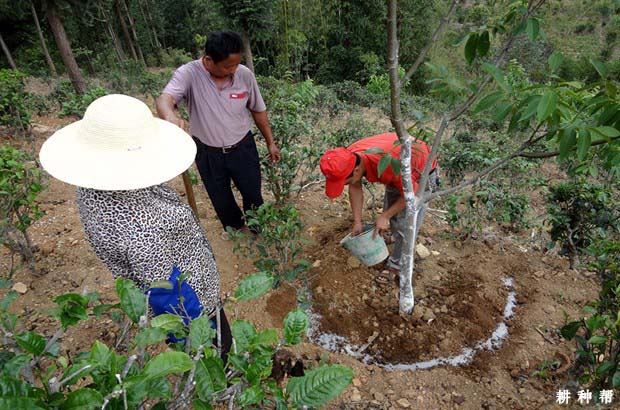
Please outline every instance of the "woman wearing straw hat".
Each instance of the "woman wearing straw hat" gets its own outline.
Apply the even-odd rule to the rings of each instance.
[[[146,104],[132,97],[117,94],[101,97],[89,105],[83,119],[60,129],[45,142],[41,149],[40,160],[44,169],[57,179],[77,186],[77,201],[79,214],[87,237],[97,255],[116,277],[131,279],[149,295],[149,303],[155,314],[167,312],[181,314],[186,320],[214,312],[219,302],[219,274],[211,248],[193,212],[184,204],[173,190],[162,184],[185,171],[193,162],[197,148],[190,136],[177,126],[154,117]],[[222,341],[224,352],[230,345],[230,328],[221,309]],[[167,292],[160,288],[148,291],[152,282],[170,280],[175,288]],[[190,272],[179,287],[177,279],[181,272]],[[179,289],[183,297],[183,305],[179,300]]]

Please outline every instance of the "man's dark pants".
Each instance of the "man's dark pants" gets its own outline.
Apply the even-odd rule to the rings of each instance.
[[[257,208],[263,204],[263,199],[261,193],[261,175],[259,158],[254,138],[251,134],[238,147],[226,152],[221,149],[217,150],[207,146],[196,138],[197,152],[195,161],[206,190],[211,200],[217,215],[224,228],[229,226],[235,229],[239,229],[244,226],[243,214],[234,198],[231,186],[231,180],[240,192],[243,200],[243,212]]]

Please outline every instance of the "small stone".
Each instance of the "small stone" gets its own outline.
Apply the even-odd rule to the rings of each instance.
[[[75,239],[77,240],[73,240],[71,243],[72,246],[74,246],[78,244],[79,242],[79,240]]]
[[[537,271],[534,273],[534,277],[535,276],[540,278],[544,276],[545,272],[545,271],[540,270],[542,271]]]
[[[375,392],[373,396],[375,400],[380,401],[378,402],[383,402],[385,400],[385,396],[381,393],[379,392]]]
[[[417,244],[415,248],[415,251],[418,256],[420,259],[424,259],[428,257],[431,254],[427,247],[422,244]]]
[[[314,261],[312,265],[314,266],[312,267],[318,268],[321,264],[321,260],[318,260]]]
[[[315,293],[318,294],[322,294],[323,292],[323,288],[320,286],[319,286],[315,288]]]
[[[423,308],[418,305],[415,305],[412,314],[412,319],[416,321],[422,319],[424,314],[424,312]]]
[[[355,388],[350,398],[352,402],[357,402],[361,401],[362,398],[360,392],[356,389]]]
[[[422,319],[427,322],[431,321],[432,320],[436,317],[432,310],[427,308],[424,308],[424,311]]]
[[[13,285],[12,289],[18,293],[23,294],[25,294],[28,290],[28,286],[25,284],[21,282],[18,282]]]
[[[356,387],[360,387],[362,384],[361,380],[357,378],[353,378],[352,381],[353,385]]]
[[[448,309],[446,305],[442,305],[440,308],[440,312],[446,314],[444,313],[448,313]]]
[[[454,402],[459,405],[463,403],[465,401],[465,397],[464,396],[459,394],[454,394],[452,398],[453,402]]]
[[[434,256],[439,256],[440,254],[440,252],[438,251],[433,250],[432,252],[431,250],[431,254]]]
[[[356,257],[352,256],[350,256],[347,260],[347,265],[352,268],[356,268],[360,267],[361,263],[360,262]]]
[[[404,398],[397,400],[398,405],[402,407],[403,408],[407,408],[411,407],[411,405],[409,401],[405,398]]]
[[[47,242],[40,245],[40,252],[45,256],[46,256],[54,252],[55,244],[50,242]]]

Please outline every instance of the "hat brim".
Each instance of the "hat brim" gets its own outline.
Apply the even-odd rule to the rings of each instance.
[[[178,126],[154,117],[155,124],[154,131],[142,145],[133,149],[117,150],[104,149],[80,143],[80,136],[82,119],[59,130],[44,143],[40,152],[40,161],[43,168],[54,177],[64,182],[81,187],[103,190],[126,190],[139,189],[160,184],[174,178],[190,167],[196,156],[196,145],[190,136]]]
[[[333,180],[333,179],[326,180],[325,191],[326,196],[332,199],[336,198],[342,194],[346,181],[346,179]]]

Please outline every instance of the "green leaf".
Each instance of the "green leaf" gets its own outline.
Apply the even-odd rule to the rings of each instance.
[[[602,363],[596,368],[596,374],[599,376],[603,375],[613,370],[616,366],[614,362],[612,361],[606,361]]]
[[[175,351],[167,351],[156,356],[147,363],[141,373],[148,378],[157,378],[165,376],[169,374],[173,374],[183,373],[190,370],[193,366],[193,361],[186,353]]]
[[[567,340],[572,340],[573,338],[581,327],[581,322],[577,321],[574,321],[569,323],[561,328],[560,331],[561,335]]]
[[[620,370],[617,370],[614,374],[612,378],[612,384],[614,389],[616,389],[620,388]]]
[[[316,368],[307,372],[305,376],[291,378],[287,384],[286,389],[294,405],[298,407],[306,406],[311,407],[315,407],[325,403],[337,396],[350,384],[353,377],[353,373],[349,368],[339,365],[329,365]]]
[[[0,409],[27,410],[44,410],[45,408],[38,406],[39,400],[32,398],[15,398],[17,397],[6,398],[0,397]]]
[[[479,34],[479,37],[476,48],[477,53],[480,57],[484,57],[488,52],[490,48],[489,30],[486,30]]]
[[[548,62],[551,72],[555,72],[561,65],[564,59],[563,55],[559,52],[558,53],[557,51],[552,53],[549,57]]]
[[[600,76],[601,78],[605,78],[607,75],[607,70],[603,62],[599,61],[601,60],[590,58],[592,59],[589,59],[590,64],[594,67]]]
[[[96,363],[106,370],[111,372],[116,370],[115,369],[116,356],[115,352],[103,343],[97,339],[91,348],[90,355],[90,360]]]
[[[528,37],[533,41],[538,37],[540,30],[540,26],[538,20],[534,18],[530,18],[527,20],[527,24],[526,29]]]
[[[134,339],[133,346],[145,346],[155,344],[160,342],[166,339],[169,332],[160,327],[150,327],[142,330]]]
[[[478,41],[478,33],[471,33],[467,41],[464,49],[464,53],[467,63],[471,65],[474,60],[476,56],[477,45]]]
[[[191,321],[190,326],[189,339],[191,348],[196,349],[201,345],[208,347],[213,344],[213,340],[216,336],[216,330],[211,327],[212,323],[208,316],[201,316]],[[215,321],[215,318],[211,320]]]
[[[199,360],[196,366],[195,378],[196,382],[196,389],[199,397],[204,400],[211,400],[210,395],[225,389],[226,387],[226,376],[224,370],[224,365],[221,359],[216,356],[215,356]]]
[[[588,341],[588,343],[593,344],[601,344],[606,343],[607,339],[607,337],[603,336],[592,336]]]
[[[35,356],[41,355],[45,347],[46,343],[45,339],[40,335],[34,332],[28,332],[14,336],[17,342],[26,352],[27,352]]]
[[[13,290],[10,290],[2,299],[0,303],[0,311],[2,312],[6,312],[12,304],[18,297],[19,296],[17,292]]]
[[[562,136],[559,142],[559,153],[560,151],[559,159],[562,160],[567,158],[569,153],[575,146],[577,141],[576,136],[576,132],[574,128],[569,128],[562,133]]]
[[[391,157],[391,164],[394,175],[397,176],[400,174],[401,168],[401,163],[399,158]]]
[[[593,131],[602,136],[606,138],[614,138],[620,136],[620,131],[616,128],[609,126],[600,126],[598,127],[592,128],[592,132]]]
[[[253,274],[246,277],[240,282],[235,291],[235,298],[238,300],[249,300],[257,298],[263,295],[272,289],[275,278],[274,276],[267,272],[260,272]]]
[[[513,107],[512,103],[506,102],[501,102],[498,106],[496,110],[493,110],[492,115],[492,120],[496,123],[502,123],[511,111]]]
[[[235,320],[232,325],[231,330],[237,346],[238,352],[242,352],[247,350],[252,344],[252,342],[257,333],[253,325],[249,321],[243,320]]]
[[[309,319],[307,313],[303,310],[298,308],[288,313],[284,319],[283,326],[283,331],[284,337],[287,343],[293,345],[299,343],[301,340],[301,334],[305,332],[309,324]]]
[[[160,328],[168,332],[173,333],[179,330],[183,327],[183,319],[180,315],[165,313],[154,317],[151,321],[151,327],[156,328]]]
[[[577,151],[579,160],[582,161],[584,160],[591,145],[591,137],[589,132],[587,129],[580,132],[579,137],[577,141]]]
[[[81,388],[68,394],[66,400],[60,407],[61,410],[81,410],[100,409],[103,404],[103,396],[98,391],[87,388]]]
[[[139,323],[140,317],[146,313],[146,295],[138,289],[131,281],[119,278],[116,281],[116,288],[119,296],[121,308],[134,323]]]
[[[540,100],[537,107],[537,121],[540,123],[547,119],[556,108],[558,96],[554,91],[548,90],[544,94]]]
[[[479,101],[472,111],[474,113],[478,113],[483,111],[489,108],[495,104],[498,100],[502,98],[504,92],[497,91],[487,95],[479,100]]]
[[[8,361],[1,367],[4,374],[9,376],[16,377],[22,368],[29,363],[31,359],[28,355],[24,354],[19,354]]]
[[[380,160],[378,164],[378,168],[377,170],[379,178],[387,168],[390,165],[392,156],[389,154],[385,154]]]
[[[97,318],[100,318],[102,314],[106,312],[111,309],[120,307],[120,304],[103,304],[93,307],[93,312]]]
[[[21,380],[3,375],[4,376],[0,376],[0,397],[4,398],[15,397],[29,397],[33,396],[33,391],[32,387],[25,382]]]
[[[487,72],[495,81],[498,85],[505,93],[509,93],[512,91],[510,86],[506,82],[503,74],[500,69],[491,63],[485,62],[482,66],[485,72]]]
[[[278,341],[278,332],[274,329],[266,329],[255,336],[252,342],[253,345],[264,344],[276,344]]]
[[[253,386],[246,389],[239,395],[238,399],[238,403],[242,406],[247,406],[260,403],[265,397],[265,392],[258,386]]]

